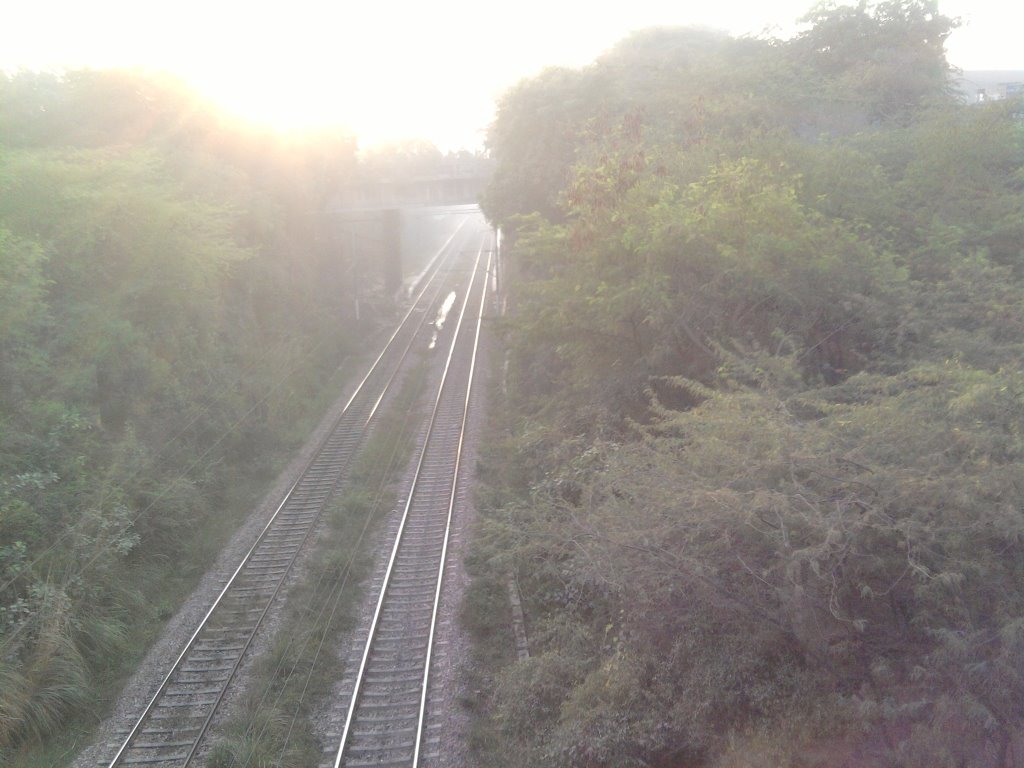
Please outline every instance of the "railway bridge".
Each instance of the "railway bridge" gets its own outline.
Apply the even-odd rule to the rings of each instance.
[[[425,175],[357,180],[343,186],[338,192],[335,202],[337,209],[358,211],[414,208],[426,206],[446,206],[476,204],[489,179],[488,167],[475,164],[466,168],[456,167]]]
[[[358,317],[360,302],[372,301],[375,296],[386,299],[397,295],[406,283],[423,269],[422,254],[429,252],[429,239],[439,218],[461,212],[466,215],[477,214],[480,196],[489,180],[491,168],[490,161],[475,156],[465,160],[453,159],[424,174],[381,175],[355,180],[340,187],[329,204],[329,215],[332,222],[335,252],[348,263],[356,278],[352,283],[358,293],[353,297]]]

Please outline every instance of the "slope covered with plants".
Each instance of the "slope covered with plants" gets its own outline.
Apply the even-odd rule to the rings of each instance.
[[[273,480],[287,449],[303,438],[345,354],[354,349],[347,269],[324,212],[328,197],[354,164],[354,143],[327,134],[290,141],[235,124],[174,82],[118,72],[77,72],[60,77],[30,73],[0,78],[0,747],[0,762],[11,764],[23,748],[53,735],[72,743],[78,723],[97,718],[122,678],[203,571],[232,527]]]
[[[532,657],[488,667],[492,691],[477,732],[481,764],[555,766],[1024,766],[1024,239],[1024,108],[1019,101],[967,106],[953,97],[942,43],[954,24],[927,0],[894,1],[815,10],[791,41],[736,39],[698,30],[654,30],[634,35],[583,70],[549,70],[507,92],[489,137],[498,168],[484,207],[507,236],[503,257],[508,290],[506,412],[497,418],[484,475],[490,479],[466,616],[484,639],[502,619],[491,613],[511,574],[523,593]]]

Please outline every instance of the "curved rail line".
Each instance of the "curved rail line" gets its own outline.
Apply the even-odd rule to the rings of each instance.
[[[350,693],[349,702],[334,764],[335,768],[419,766],[422,754],[433,647],[452,517],[460,487],[458,481],[482,319],[487,297],[493,251],[489,252],[485,268],[480,266],[485,247],[481,245],[472,282],[464,297],[434,405],[395,538]],[[467,319],[467,308],[478,295],[475,329]]]
[[[347,470],[384,396],[395,381],[418,334],[449,281],[459,249],[464,220],[432,259],[429,274],[418,282],[418,292],[404,317],[349,399],[297,482],[293,485],[201,621],[109,764],[109,768],[131,765],[184,767],[192,762],[222,700],[260,626],[318,520],[327,501],[346,476]]]

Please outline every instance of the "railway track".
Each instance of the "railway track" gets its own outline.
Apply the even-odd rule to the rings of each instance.
[[[481,324],[492,270],[492,252],[486,239],[481,245],[472,281],[463,298],[449,348],[442,378],[386,568],[378,588],[378,596],[371,621],[356,647],[348,687],[348,704],[333,768],[386,767],[416,768],[424,756],[424,738],[429,702],[431,663],[452,515],[460,490],[458,479]]]
[[[384,397],[398,379],[414,343],[444,295],[459,283],[465,268],[463,247],[471,235],[464,231],[465,220],[437,253],[419,280],[409,310],[347,402],[334,425],[306,469],[287,494],[203,618],[111,760],[102,762],[110,768],[133,765],[182,768],[193,764],[207,731],[259,628],[315,528],[325,504],[345,480],[350,465]]]

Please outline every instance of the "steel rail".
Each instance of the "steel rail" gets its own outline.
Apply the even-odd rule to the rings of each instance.
[[[492,255],[489,255],[485,272],[485,287],[481,294],[467,381],[468,381],[454,463],[453,476],[442,544],[442,548],[430,624],[424,669],[419,716],[416,728],[416,735],[412,766],[417,768],[419,765],[426,712],[431,663],[445,569],[451,526],[459,483],[459,475],[472,393],[472,385],[474,376],[485,307],[488,294],[487,283],[491,274]]]
[[[203,617],[108,765],[112,768],[124,763],[124,757],[163,697],[176,673],[180,671],[184,662],[195,648],[197,640],[210,625],[211,618],[235,586],[240,575],[281,517],[281,512],[292,499],[298,487],[308,478],[315,463],[319,460],[355,401],[382,363],[395,341],[417,309],[422,309],[422,299],[432,285],[437,289],[427,303],[432,306],[440,292],[440,282],[434,282],[443,265],[458,252],[450,247],[465,225],[463,220],[431,260],[427,270],[434,269],[429,278],[420,281],[422,287],[380,352],[345,404],[298,479],[290,488]],[[181,759],[180,766],[187,766],[192,760],[233,677],[253,638],[310,532],[314,528],[320,512],[310,522],[299,546],[289,562],[272,594],[222,685],[212,709],[194,739],[185,758],[171,757],[146,762],[172,762]],[[382,389],[363,421],[361,431],[365,430],[395,378],[428,314],[424,312]]]
[[[449,382],[449,376],[462,335],[467,308],[480,272],[479,265],[484,249],[481,244],[471,280],[460,308],[458,321],[448,353],[428,423],[427,432],[414,471],[406,501],[396,530],[394,543],[389,556],[356,673],[333,767],[341,768],[350,739],[356,712],[362,695],[369,661],[373,651],[387,596],[401,547],[405,540],[405,533],[438,422],[438,417]],[[456,454],[461,455],[472,375],[475,363],[480,321],[478,316],[476,333],[473,343],[466,397],[463,404]],[[445,528],[440,572],[443,572],[443,562],[447,549],[447,540],[450,529],[451,512],[454,508],[456,483],[452,482],[448,491],[448,521]],[[426,697],[424,688],[421,692],[414,746],[414,759],[418,760]],[[432,637],[436,626],[436,613],[439,602],[439,584],[435,589],[429,633]],[[487,295],[490,259],[489,255],[487,269],[483,270],[481,282],[481,309]],[[424,685],[429,674],[430,655],[425,658]],[[432,648],[432,642],[428,642],[428,648]]]

